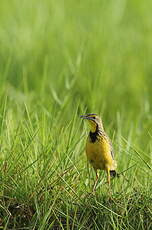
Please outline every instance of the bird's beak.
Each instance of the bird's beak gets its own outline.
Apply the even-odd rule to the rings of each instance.
[[[86,116],[85,115],[81,115],[80,118],[86,119]]]
[[[93,119],[90,117],[84,116],[86,115],[81,115],[80,118],[91,120]]]

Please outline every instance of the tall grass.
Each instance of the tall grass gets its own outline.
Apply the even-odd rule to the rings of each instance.
[[[96,229],[152,229],[152,215],[151,179],[152,173],[152,130],[151,55],[152,50],[151,39],[152,35],[151,26],[151,1],[130,1],[120,0],[101,1],[97,0],[79,1],[45,1],[31,0],[31,2],[14,0],[10,2],[2,0],[0,10],[0,132],[0,226],[4,229]],[[96,112],[102,117],[105,129],[112,141],[118,166],[118,171],[121,176],[112,181],[112,199],[109,198],[108,188],[104,172],[100,172],[100,178],[95,195],[91,194],[93,184],[95,177],[93,170],[87,163],[84,150],[87,133],[87,128],[80,119],[80,115],[87,112]]]

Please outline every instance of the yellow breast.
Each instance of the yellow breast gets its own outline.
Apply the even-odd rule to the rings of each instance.
[[[89,161],[96,171],[98,169],[106,170],[108,167],[111,170],[114,166],[114,161],[111,154],[111,146],[109,142],[106,138],[101,136],[99,139],[94,142],[90,142],[90,139],[88,138],[86,146],[86,154]]]

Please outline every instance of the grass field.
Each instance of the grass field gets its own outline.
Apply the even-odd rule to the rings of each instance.
[[[12,229],[67,230],[116,230],[125,229],[148,230],[152,229],[152,98],[152,32],[151,1],[111,0],[60,1],[50,0],[42,1],[38,0],[24,1],[13,0],[11,1],[1,0],[0,13],[0,229],[8,230]],[[97,113],[102,117],[105,129],[112,141],[118,166],[118,172],[123,174],[112,181],[112,201],[109,197],[105,173],[101,172],[96,194],[91,194],[95,176],[93,171],[87,162],[84,149],[88,130],[86,125],[79,117],[87,112]]]

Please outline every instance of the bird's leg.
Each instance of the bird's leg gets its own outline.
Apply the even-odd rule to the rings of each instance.
[[[97,170],[95,170],[96,175],[96,179],[93,187],[93,194],[96,190],[96,188],[99,177]]]
[[[111,170],[107,169],[107,179],[109,190],[109,195],[111,200],[112,198],[112,193],[110,183],[110,178],[111,180],[110,175],[110,171]]]
[[[108,168],[107,173],[107,181],[110,188],[110,170]]]

